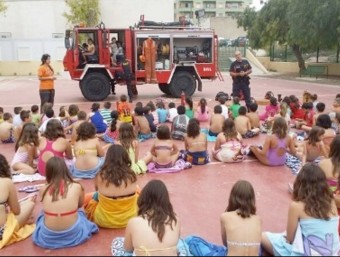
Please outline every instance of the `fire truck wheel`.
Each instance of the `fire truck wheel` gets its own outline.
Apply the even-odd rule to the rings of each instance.
[[[183,90],[186,96],[191,96],[195,93],[196,89],[196,82],[192,74],[186,71],[180,71],[175,73],[172,79],[169,89],[173,97],[180,98]]]
[[[163,93],[167,95],[171,95],[170,88],[170,86],[169,85],[165,83],[161,83],[160,85],[159,83],[159,88]]]
[[[86,75],[82,81],[80,83],[80,88],[83,95],[87,100],[92,101],[102,101],[107,98],[110,93],[111,89],[111,87],[109,79],[103,74],[98,72],[94,72]]]

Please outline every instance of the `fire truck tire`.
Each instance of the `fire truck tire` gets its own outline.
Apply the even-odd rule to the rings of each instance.
[[[169,85],[165,83],[161,83],[160,85],[159,83],[159,88],[163,93],[167,95],[171,95],[170,88],[170,86]]]
[[[101,73],[97,72],[93,72],[86,75],[82,81],[80,83],[80,88],[83,95],[88,101],[102,101],[107,98],[110,93],[111,89],[110,81],[109,80],[107,76]]]
[[[173,97],[180,98],[183,90],[186,96],[191,96],[195,93],[196,89],[196,81],[192,75],[192,74],[186,71],[180,71],[175,73],[170,84],[169,89]]]

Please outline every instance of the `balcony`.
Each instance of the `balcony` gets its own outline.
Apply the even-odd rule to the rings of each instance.
[[[204,1],[203,4],[203,8],[207,10],[212,10],[216,9],[216,5],[217,6],[215,1]]]
[[[192,1],[181,1],[180,3],[179,1],[178,7],[179,5],[179,9],[190,9],[194,7],[194,2]]]

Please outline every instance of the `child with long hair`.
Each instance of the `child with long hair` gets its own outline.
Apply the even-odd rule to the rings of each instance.
[[[0,186],[1,190],[0,199],[0,249],[6,246],[11,244],[25,239],[33,233],[34,229],[34,225],[30,225],[27,223],[32,223],[33,221],[31,217],[35,204],[36,199],[36,195],[31,195],[22,200],[18,200],[18,199],[15,187],[11,177],[10,167],[5,157],[0,153]]]
[[[88,122],[84,122],[77,128],[77,132],[78,136],[73,148],[75,157],[75,162],[71,170],[73,177],[83,178],[90,179],[94,178],[99,171],[104,162],[104,150],[101,145],[96,135],[96,129],[93,123]]]
[[[319,164],[320,168],[322,169],[325,174],[331,191],[334,192],[338,187],[338,181],[340,178],[340,136],[336,136],[332,142],[331,144],[329,153],[328,158],[321,160]]]
[[[23,127],[20,137],[16,144],[15,149],[16,152],[13,158],[11,163],[11,167],[14,172],[26,174],[33,174],[37,171],[34,161],[38,156],[39,138],[38,129],[34,123],[26,123]]]
[[[320,157],[324,157],[326,158],[328,157],[328,153],[324,143],[322,142],[325,131],[324,129],[317,126],[313,126],[308,136],[305,140],[304,143],[304,150],[302,160],[302,165],[303,165],[307,162],[313,162],[320,158]]]
[[[293,188],[292,201],[289,206],[287,228],[285,233],[276,234],[267,232],[262,234],[262,246],[265,251],[272,255],[279,256],[303,256],[320,255],[337,256],[340,249],[339,237],[338,233],[339,217],[337,213],[337,208],[332,194],[328,187],[326,177],[320,168],[314,164],[305,164],[297,176]]]
[[[289,148],[291,154],[295,156],[296,155],[295,142],[293,138],[288,135],[288,127],[285,119],[278,117],[274,119],[272,131],[272,135],[268,135],[261,150],[258,146],[250,146],[250,150],[262,164],[269,166],[281,166],[285,165],[286,159],[286,154]]]
[[[119,128],[121,123],[118,119],[119,116],[118,111],[112,111],[110,115],[111,115],[111,122],[104,135],[99,137],[108,144],[108,146],[115,143],[115,141],[117,141],[119,137]]]
[[[147,106],[151,107],[150,108],[151,114],[153,115],[154,119],[154,125],[156,125],[156,126],[160,123],[159,120],[158,114],[156,108],[155,103],[154,105],[153,101],[151,101],[147,103]]]
[[[157,108],[156,110],[158,115],[158,119],[159,123],[165,123],[167,120],[168,114],[168,110],[166,110],[165,105],[163,101],[161,101],[156,104]]]
[[[219,133],[215,145],[213,152],[213,155],[215,159],[221,162],[230,163],[235,162],[239,162],[244,160],[244,156],[242,151],[243,149],[242,136],[237,132],[235,124],[233,119],[229,118],[224,121],[223,128],[223,132]]]
[[[238,180],[234,185],[230,193],[228,206],[225,212],[221,216],[221,225],[222,239],[223,243],[228,249],[227,256],[259,256],[262,230],[262,222],[260,217],[256,213],[255,193],[252,185],[248,181],[242,180]]]
[[[167,188],[163,182],[159,180],[152,180],[144,187],[138,199],[138,216],[131,219],[129,222],[125,231],[125,240],[122,238],[118,238],[113,240],[111,249],[112,255],[122,254],[124,251],[124,255],[150,256],[177,256],[181,250],[177,247],[180,241],[180,221],[173,209]]]
[[[63,128],[59,120],[53,119],[47,122],[46,129],[44,133],[40,139],[39,148],[39,154],[37,168],[38,166],[38,171],[41,175],[45,176],[46,172],[46,164],[49,159],[55,156],[62,158],[64,158],[64,154],[66,159],[71,160],[73,159],[73,155],[71,146],[64,133]]]
[[[101,227],[110,228],[121,228],[125,227],[131,218],[137,215],[137,203],[138,193],[137,178],[134,172],[131,168],[131,161],[125,149],[120,145],[111,145],[107,152],[104,164],[95,179],[95,184],[96,192],[88,194],[86,197],[85,210],[89,219],[91,220]]]
[[[148,156],[141,160],[137,159],[139,158],[139,143],[136,136],[133,126],[129,123],[122,123],[119,129],[119,139],[117,143],[118,144],[122,145],[127,152],[130,158],[131,162],[131,168],[135,173],[136,174],[141,174],[146,173],[148,169],[146,165],[150,162],[150,158],[152,157]]]
[[[57,157],[53,157],[46,163],[46,175],[47,185],[41,188],[40,193],[43,210],[38,217],[36,223],[36,229],[33,234],[32,239],[35,244],[43,248],[52,249],[56,249],[76,246],[81,244],[88,240],[93,234],[98,232],[98,227],[87,219],[85,213],[82,208],[84,201],[84,190],[81,184],[73,180],[63,159]]]
[[[194,118],[189,121],[187,135],[186,135],[184,140],[185,144],[186,155],[185,160],[190,163],[196,165],[203,165],[208,164],[210,160],[209,155],[207,151],[208,145],[207,136],[206,134],[201,132],[200,124],[198,120]]]
[[[186,111],[185,113],[188,118],[191,119],[194,117],[193,105],[193,101],[191,97],[186,97],[185,101],[185,105]]]
[[[197,120],[201,122],[205,122],[209,121],[209,109],[207,105],[207,102],[205,98],[202,98],[199,103],[199,105],[196,111],[196,112],[195,116]]]

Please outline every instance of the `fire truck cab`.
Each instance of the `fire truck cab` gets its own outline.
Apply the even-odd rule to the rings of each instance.
[[[67,30],[65,34],[65,46],[67,50],[63,62],[65,71],[68,71],[72,79],[79,81],[79,85],[82,93],[85,98],[90,101],[101,101],[107,98],[110,94],[115,84],[124,82],[119,76],[122,72],[122,66],[112,63],[110,43],[113,36],[122,44],[125,58],[129,60],[133,76],[133,85],[145,84],[145,79],[146,73],[144,69],[144,64],[140,57],[144,40],[151,38],[156,42],[157,48],[157,54],[155,67],[158,84],[161,91],[166,94],[175,97],[180,97],[183,91],[187,96],[192,96],[196,90],[202,91],[202,79],[215,79],[218,71],[218,39],[213,30],[180,26],[176,27],[172,26],[139,26],[135,28],[121,29],[109,29],[102,23],[94,28],[88,28],[76,26],[73,30]],[[82,53],[84,44],[91,38],[95,46],[95,51],[90,60],[86,61]],[[137,94],[136,86],[135,93]]]

